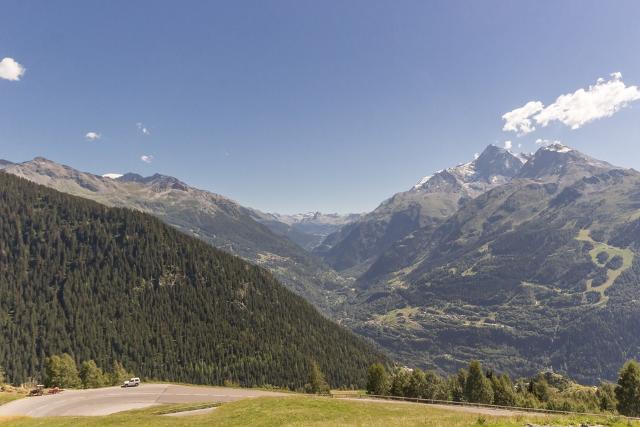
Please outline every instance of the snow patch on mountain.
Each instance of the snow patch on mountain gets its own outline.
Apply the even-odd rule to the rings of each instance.
[[[123,174],[115,173],[107,173],[102,175],[103,178],[116,179],[117,179],[123,176]]]

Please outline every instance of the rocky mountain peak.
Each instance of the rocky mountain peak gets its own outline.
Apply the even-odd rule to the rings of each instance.
[[[558,142],[554,142],[537,150],[522,168],[518,175],[519,178],[539,179],[547,179],[552,178],[559,179],[567,177],[591,175],[603,172],[615,168],[615,167],[608,163],[588,156],[579,151]]]
[[[502,176],[510,178],[516,175],[523,166],[522,162],[518,157],[507,150],[490,144],[473,163],[475,171],[475,180],[482,179],[488,181],[494,176]]]
[[[186,191],[190,188],[187,184],[174,177],[160,174],[157,173],[151,176],[145,177],[135,173],[127,173],[116,179],[122,182],[134,182],[149,186],[154,190],[152,191],[160,192],[170,190],[177,190]]]
[[[507,150],[490,144],[477,158],[470,162],[465,163],[443,170],[438,171],[432,175],[423,178],[414,186],[414,190],[433,191],[451,190],[455,188],[459,189],[467,184],[481,183],[492,184],[503,182],[517,175],[523,165],[522,160]],[[446,183],[446,189],[442,186]]]

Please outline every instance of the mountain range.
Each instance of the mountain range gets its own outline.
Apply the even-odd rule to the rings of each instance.
[[[420,228],[437,226],[469,200],[490,189],[505,183],[518,173],[523,164],[522,159],[501,148],[490,145],[473,161],[437,172],[422,179],[408,191],[398,193],[380,204],[376,209],[328,236],[322,244],[313,251],[337,270],[347,274],[357,276],[363,272],[386,250],[394,243]]]
[[[283,215],[243,207],[228,198],[193,188],[175,178],[159,175],[147,177],[131,174],[109,178],[84,173],[40,158],[25,163],[4,165],[4,170],[42,184],[112,206],[128,207],[148,212],[179,229],[270,270],[286,285],[342,324],[378,343],[400,363],[451,373],[476,358],[491,368],[518,376],[552,368],[587,383],[615,379],[618,367],[627,359],[640,356],[640,339],[633,334],[640,326],[640,269],[636,260],[640,250],[640,172],[620,168],[555,142],[525,156],[491,145],[470,162],[438,171],[381,203],[373,212],[347,216],[317,214]]]
[[[405,363],[453,372],[471,358],[479,359],[496,369],[522,375],[552,367],[586,383],[615,379],[617,369],[626,359],[640,355],[640,340],[634,332],[640,325],[640,269],[636,261],[640,248],[640,172],[616,167],[558,143],[541,148],[523,164],[507,170],[512,176],[497,185],[487,185],[480,194],[461,203],[456,210],[438,224],[419,228],[389,246],[356,281],[357,296],[352,303],[353,318],[345,320],[353,329],[378,341]]]

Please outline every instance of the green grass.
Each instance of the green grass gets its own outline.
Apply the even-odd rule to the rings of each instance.
[[[26,395],[22,394],[13,392],[0,392],[0,405],[19,399],[24,397]]]
[[[0,424],[13,427],[50,426],[54,427],[89,426],[178,426],[261,426],[265,427],[278,426],[296,427],[301,426],[375,426],[387,427],[404,426],[446,426],[455,427],[483,425],[501,427],[521,427],[529,423],[560,426],[587,424],[600,424],[613,427],[640,426],[637,422],[628,424],[626,420],[614,417],[564,416],[549,416],[534,414],[528,414],[505,417],[481,415],[425,405],[347,400],[298,396],[280,398],[270,397],[250,399],[224,404],[210,414],[177,418],[160,416],[166,413],[202,408],[202,404],[178,405],[167,405],[126,412],[103,417],[68,417],[0,419]]]
[[[593,263],[603,268],[607,263],[600,263],[597,259],[597,254],[605,251],[608,255],[608,260],[617,255],[621,256],[623,260],[623,266],[617,269],[607,269],[607,279],[603,284],[594,287],[592,284],[592,279],[588,279],[586,292],[594,291],[599,292],[601,297],[599,304],[607,303],[608,298],[605,294],[606,290],[611,287],[617,278],[632,265],[634,255],[632,251],[628,249],[623,249],[600,242],[594,241],[590,235],[590,230],[586,229],[581,229],[576,239],[582,241],[586,241],[591,243],[594,247],[589,252]]]
[[[419,309],[414,307],[404,307],[406,308],[392,310],[382,315],[376,316],[375,321],[381,325],[398,327],[400,325],[404,328],[413,329],[415,330],[422,329],[419,323],[412,319],[418,313]]]

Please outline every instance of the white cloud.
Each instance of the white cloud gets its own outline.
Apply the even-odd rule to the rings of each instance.
[[[508,140],[506,141],[504,141],[504,148],[507,150],[511,150],[512,148],[512,141]]]
[[[541,111],[545,107],[540,101],[530,101],[522,107],[515,109],[510,112],[504,114],[502,117],[505,122],[503,127],[503,131],[510,131],[517,132],[521,135],[532,132],[535,128],[532,123],[531,116]]]
[[[150,135],[150,131],[143,123],[139,122],[135,124],[137,125],[136,126],[141,133],[145,135]]]
[[[101,138],[101,134],[98,133],[93,131],[92,131],[85,133],[85,139],[89,141],[93,141],[97,140]]]
[[[480,155],[480,154],[476,152],[475,154],[474,152],[474,159],[478,159]]]
[[[626,107],[629,103],[640,99],[640,91],[637,86],[626,86],[622,79],[621,73],[611,73],[611,79],[607,81],[599,79],[597,83],[586,89],[580,89],[571,94],[560,95],[554,103],[547,107],[535,117],[536,122],[545,128],[551,121],[559,121],[572,129],[577,129],[594,120],[611,116],[622,108]]]
[[[147,163],[151,163],[153,160],[153,155],[143,155],[139,158],[144,162]]]
[[[18,81],[25,71],[24,67],[13,59],[14,58],[6,57],[0,61],[0,78],[12,81]]]
[[[595,85],[591,85],[586,89],[582,88],[572,93],[560,95],[553,103],[545,107],[540,101],[530,101],[522,107],[502,115],[505,122],[503,131],[515,131],[522,135],[532,132],[536,129],[534,123],[543,127],[554,121],[560,122],[572,129],[577,129],[592,121],[611,116],[634,101],[640,100],[640,89],[636,86],[626,86],[622,79],[622,75],[619,71],[611,74],[609,81],[599,77]]]

